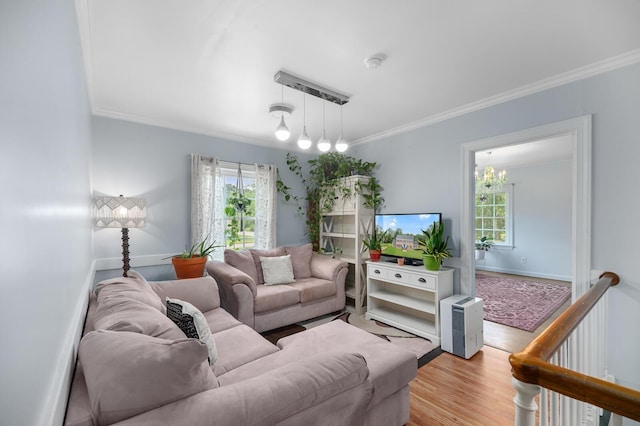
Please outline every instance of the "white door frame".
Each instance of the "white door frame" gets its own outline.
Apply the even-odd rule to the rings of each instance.
[[[461,262],[460,289],[462,294],[476,296],[475,280],[474,247],[475,189],[475,152],[484,150],[529,142],[561,135],[570,135],[572,139],[572,295],[573,301],[589,289],[591,276],[591,116],[589,115],[558,122],[462,144],[462,168],[463,172],[461,210]]]

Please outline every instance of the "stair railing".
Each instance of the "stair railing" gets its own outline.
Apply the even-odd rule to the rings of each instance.
[[[516,407],[515,426],[535,426],[537,407],[535,398],[540,392],[540,387],[568,397],[640,422],[640,392],[608,381],[581,373],[550,362],[566,356],[560,349],[566,344],[570,336],[609,288],[619,283],[619,276],[612,272],[605,272],[600,276],[599,281],[577,300],[521,352],[511,354],[509,358],[512,367],[513,383],[517,392],[514,401]],[[541,424],[547,424],[549,413],[542,410],[539,416]],[[570,424],[560,419],[560,424]],[[541,399],[547,400],[546,392]],[[551,410],[558,410],[553,405]]]

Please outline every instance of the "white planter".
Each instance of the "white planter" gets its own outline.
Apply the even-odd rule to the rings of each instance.
[[[483,260],[485,259],[485,255],[486,251],[484,250],[475,250],[475,260]]]

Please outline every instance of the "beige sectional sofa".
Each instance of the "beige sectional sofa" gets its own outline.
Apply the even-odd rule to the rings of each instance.
[[[208,272],[217,282],[220,288],[222,306],[236,318],[259,332],[266,331],[342,310],[345,306],[345,280],[348,270],[348,263],[313,252],[311,244],[292,247],[279,247],[269,250],[245,249],[238,251],[226,249],[224,253],[224,261],[209,261],[206,267]],[[289,256],[292,266],[294,282],[277,285],[266,285],[262,265],[266,258],[284,257]]]
[[[275,346],[221,308],[217,284],[212,277],[175,281],[147,282],[138,274],[130,272],[131,277],[102,281],[92,294],[83,337],[79,345],[78,362],[70,393],[65,426],[107,425],[302,425],[401,425],[409,420],[409,382],[416,376],[417,362],[415,355],[341,321],[334,321],[282,339]],[[187,338],[185,332],[167,316],[166,298],[185,304],[191,303],[210,331],[211,348],[199,338]]]

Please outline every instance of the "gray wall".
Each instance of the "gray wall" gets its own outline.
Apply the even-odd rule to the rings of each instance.
[[[302,185],[288,169],[286,162],[286,151],[224,140],[212,137],[105,118],[95,117],[93,121],[93,185],[95,194],[138,196],[145,197],[147,204],[147,219],[145,227],[130,230],[130,249],[132,258],[139,256],[179,253],[190,244],[190,153],[196,153],[234,162],[273,164],[277,166],[284,181],[298,194],[303,194]],[[281,197],[277,210],[277,244],[292,245],[308,242],[304,232],[305,218],[297,214],[295,204],[285,202]],[[121,234],[119,229],[101,229],[95,231],[95,253],[97,258],[121,257]],[[299,158],[303,162],[310,158],[308,154]]]
[[[476,262],[476,268],[508,273],[571,281],[572,269],[572,184],[571,163],[569,160],[525,167],[507,168],[509,182],[513,184],[513,217],[514,245],[513,249],[505,249],[495,246],[486,253],[485,260]],[[526,257],[526,263],[521,262],[522,257]]]
[[[51,2],[25,0],[16,2],[2,2],[0,9],[0,61],[1,65],[0,92],[0,193],[2,197],[0,204],[0,242],[2,306],[0,313],[2,351],[0,357],[0,423],[7,425],[61,424],[62,417],[51,418],[53,412],[63,413],[66,402],[65,379],[73,365],[73,339],[92,274],[92,261],[90,215],[90,115],[75,10],[73,1]]]
[[[388,211],[440,210],[449,221],[449,229],[455,244],[459,248],[461,196],[461,144],[589,114],[593,116],[592,268],[598,270],[610,270],[620,274],[622,282],[609,292],[609,370],[622,384],[640,389],[640,365],[637,361],[640,345],[637,333],[629,333],[627,325],[640,323],[640,272],[635,245],[640,238],[640,224],[635,217],[640,208],[640,199],[637,195],[637,185],[640,180],[640,168],[637,163],[640,156],[638,112],[640,108],[640,64],[634,64],[611,72],[558,87],[378,141],[358,146],[355,152],[364,159],[381,163],[380,176]]]

